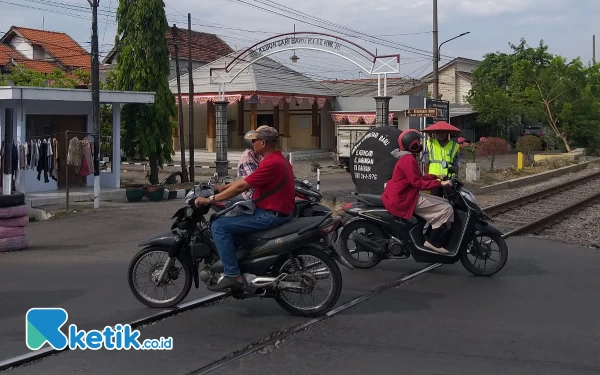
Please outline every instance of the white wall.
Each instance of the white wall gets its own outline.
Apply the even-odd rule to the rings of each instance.
[[[26,39],[17,36],[12,39],[10,44],[18,51],[26,57],[30,59],[34,59],[34,52],[33,47]]]

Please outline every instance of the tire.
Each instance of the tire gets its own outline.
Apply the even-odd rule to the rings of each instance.
[[[184,286],[172,301],[158,302],[149,300],[144,296],[140,294],[135,286],[133,275],[136,264],[147,254],[153,252],[162,252],[167,253],[166,249],[159,247],[154,247],[150,246],[141,250],[134,256],[129,265],[128,270],[128,283],[131,291],[136,298],[142,303],[147,306],[155,308],[166,308],[175,306],[185,299],[191,289],[192,281],[192,273],[189,265],[178,257],[177,258],[182,267],[184,272],[185,282]]]
[[[305,317],[317,317],[328,312],[335,306],[339,299],[343,286],[342,274],[336,262],[327,255],[324,251],[313,248],[304,247],[294,252],[293,256],[308,255],[315,257],[324,263],[329,270],[332,280],[332,290],[325,302],[319,307],[312,309],[301,309],[291,304],[281,296],[281,291],[275,298],[276,302],[291,315]],[[275,268],[278,274],[280,274],[281,269],[291,257],[279,263]]]
[[[25,204],[25,196],[23,193],[17,192],[13,192],[9,195],[0,195],[0,208],[5,208],[23,205]]]
[[[347,243],[351,233],[361,228],[365,228],[376,237],[380,239],[384,238],[384,233],[375,225],[363,220],[357,220],[349,223],[345,226],[339,236],[341,253],[350,264],[357,268],[364,269],[368,269],[373,267],[380,263],[381,259],[375,254],[369,260],[361,261],[352,256]]]
[[[29,223],[29,217],[28,215],[24,215],[24,216],[0,219],[0,226],[3,227],[24,227],[28,225]]]
[[[29,246],[29,238],[27,234],[22,235],[22,236],[3,239],[0,239],[0,252],[6,252],[27,249]]]
[[[17,237],[20,237],[24,235],[24,227],[6,227],[0,226],[0,239],[5,239]]]
[[[4,207],[0,208],[0,218],[7,219],[12,218],[16,218],[28,215],[28,206],[24,204],[21,204],[21,205],[9,207]]]
[[[490,238],[493,242],[497,243],[499,248],[500,254],[500,259],[496,266],[489,270],[482,270],[474,266],[468,258],[468,254],[466,250],[462,252],[460,256],[460,260],[462,264],[468,271],[477,276],[491,276],[502,270],[506,263],[508,258],[508,247],[505,241],[501,236],[494,234],[487,234],[484,236]],[[475,241],[476,237],[472,240]]]

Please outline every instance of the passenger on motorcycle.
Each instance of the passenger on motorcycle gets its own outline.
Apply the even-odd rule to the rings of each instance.
[[[416,130],[410,129],[402,132],[398,139],[399,149],[398,160],[394,169],[392,179],[387,182],[382,197],[382,201],[386,209],[395,216],[405,219],[409,219],[416,214],[429,222],[432,228],[428,241],[423,245],[439,253],[449,253],[444,247],[442,239],[447,226],[453,222],[453,208],[446,199],[421,193],[420,190],[429,190],[451,185],[452,181],[439,181],[435,175],[428,174],[423,176],[418,166],[416,158],[423,148],[421,141],[421,134]]]
[[[282,224],[290,220],[295,204],[295,189],[292,166],[277,148],[278,134],[277,130],[271,127],[263,126],[247,136],[253,143],[254,152],[264,158],[255,172],[230,184],[225,190],[209,198],[199,197],[195,200],[196,205],[206,205],[216,202],[228,200],[252,188],[255,189],[255,200],[264,195],[271,194],[257,202],[255,212],[251,215],[218,218],[211,224],[211,232],[224,269],[224,276],[216,285],[207,287],[212,291],[236,290],[241,288],[245,285],[245,281],[240,272],[237,259],[235,240],[234,236],[265,230]]]
[[[259,164],[263,159],[263,157],[255,152],[253,148],[252,139],[257,131],[268,126],[264,125],[257,129],[248,131],[245,135],[244,140],[244,145],[246,149],[241,156],[237,166],[237,179],[241,179],[253,173],[257,169]],[[240,199],[249,200],[253,199],[254,193],[254,189],[247,190],[241,194]],[[214,188],[217,192],[221,192],[229,187],[230,183],[225,185],[218,185]]]

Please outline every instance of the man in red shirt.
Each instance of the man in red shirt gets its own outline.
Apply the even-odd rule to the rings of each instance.
[[[422,150],[421,135],[417,130],[410,129],[403,132],[399,137],[398,142],[401,151],[396,155],[398,159],[391,180],[387,182],[382,197],[382,201],[386,209],[395,216],[400,218],[409,219],[416,214],[429,222],[432,230],[428,240],[424,245],[430,249],[440,253],[448,253],[440,239],[445,230],[445,226],[453,222],[453,208],[446,199],[420,193],[421,190],[429,190],[451,185],[451,181],[439,181],[436,176],[430,174],[423,176],[417,164],[416,157]]]
[[[224,268],[224,276],[216,285],[207,287],[212,291],[237,290],[244,286],[245,281],[241,274],[237,260],[235,239],[234,235],[241,235],[271,228],[282,224],[290,220],[295,204],[295,189],[293,167],[277,148],[278,134],[277,130],[272,127],[262,126],[254,132],[248,132],[244,138],[252,140],[254,152],[264,158],[253,173],[228,185],[224,190],[217,194],[208,198],[198,197],[195,205],[205,205],[230,199],[250,189],[255,189],[254,200],[270,193],[267,197],[257,202],[255,212],[251,215],[218,218],[211,225],[212,235]]]

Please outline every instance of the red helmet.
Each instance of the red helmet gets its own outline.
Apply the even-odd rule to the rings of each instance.
[[[423,148],[421,142],[421,135],[418,130],[413,129],[404,130],[400,135],[398,139],[398,144],[401,150],[408,151],[413,153],[417,153],[421,152]]]

